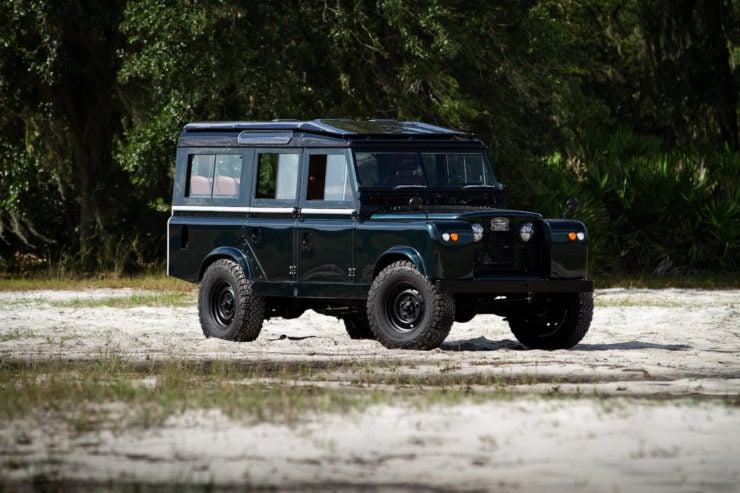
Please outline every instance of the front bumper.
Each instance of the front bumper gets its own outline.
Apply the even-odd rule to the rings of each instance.
[[[567,280],[559,279],[555,280],[551,279],[516,279],[506,280],[471,279],[467,280],[437,280],[435,284],[437,291],[455,294],[471,293],[486,294],[535,293],[570,293],[593,292],[594,284],[592,280],[582,279],[575,279]]]

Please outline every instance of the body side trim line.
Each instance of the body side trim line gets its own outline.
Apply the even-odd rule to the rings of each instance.
[[[197,206],[177,205],[172,207],[172,212],[224,212],[247,213],[291,213],[296,209],[289,207],[254,207],[232,206]],[[353,208],[304,208],[298,210],[302,213],[309,214],[321,214],[330,215],[332,214],[351,215],[357,210]]]

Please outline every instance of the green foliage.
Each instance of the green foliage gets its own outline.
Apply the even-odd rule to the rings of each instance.
[[[553,153],[545,162],[547,188],[578,196],[583,204],[579,217],[589,226],[591,242],[591,265],[597,272],[632,271],[647,271],[662,275],[669,272],[691,273],[698,269],[733,271],[740,267],[740,214],[738,188],[740,173],[740,154],[722,146],[663,149],[659,141],[624,130],[612,133],[601,131],[582,132],[579,149],[568,154]],[[538,190],[536,196],[545,198],[546,210],[552,215],[563,200],[554,191]]]
[[[328,2],[240,2],[236,0],[122,0],[107,4],[85,0],[69,1],[63,10],[49,0],[0,0],[0,16],[5,22],[0,45],[0,265],[21,271],[28,256],[43,259],[46,269],[126,272],[151,266],[162,259],[177,135],[187,121],[333,117],[417,119],[474,132],[488,144],[499,175],[508,186],[509,204],[560,216],[565,197],[580,196],[584,205],[579,215],[591,228],[594,266],[609,273],[624,268],[653,271],[668,256],[674,268],[737,268],[737,152],[739,26],[737,0],[701,0],[675,3],[668,0],[529,0],[512,4],[477,0],[340,0]]]

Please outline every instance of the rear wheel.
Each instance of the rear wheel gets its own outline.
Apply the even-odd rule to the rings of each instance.
[[[264,298],[253,294],[251,283],[244,274],[239,264],[229,259],[220,259],[211,264],[206,271],[201,282],[198,299],[199,316],[202,329],[205,336],[237,341],[251,341],[256,339],[260,333],[264,318],[265,308]]]
[[[570,293],[553,295],[539,303],[540,308],[532,310],[521,316],[509,317],[508,322],[513,333],[522,344],[534,349],[543,349],[550,350],[571,348],[581,341],[589,329],[593,314],[593,292],[585,293]]]
[[[374,280],[369,291],[367,306],[369,325],[377,340],[389,348],[417,349],[428,350],[438,347],[448,335],[455,316],[454,297],[445,293],[439,293],[431,282],[416,269],[412,262],[400,261],[387,266]]]

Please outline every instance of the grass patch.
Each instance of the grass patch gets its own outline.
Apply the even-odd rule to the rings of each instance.
[[[102,288],[127,288],[151,291],[193,292],[198,289],[196,285],[162,274],[125,277],[121,277],[110,274],[102,273],[92,278],[70,278],[38,277],[0,277],[0,291],[24,291],[47,290],[78,290]]]
[[[0,419],[8,421],[29,417],[42,421],[52,416],[63,420],[70,430],[81,433],[105,427],[148,427],[160,425],[170,416],[194,409],[219,409],[231,418],[250,423],[268,422],[294,424],[305,416],[317,413],[344,413],[383,403],[403,404],[421,408],[438,404],[456,404],[466,400],[480,401],[505,396],[506,384],[499,379],[483,376],[454,376],[440,366],[437,372],[431,371],[422,375],[407,374],[397,361],[368,361],[254,362],[214,361],[192,362],[173,360],[158,362],[131,363],[115,356],[105,356],[98,359],[72,362],[63,360],[35,362],[16,360],[0,360]],[[472,385],[489,387],[490,392],[472,392]]]
[[[740,277],[735,273],[700,273],[693,275],[671,275],[659,276],[651,274],[620,275],[612,276],[598,274],[593,277],[596,289],[622,288],[651,289],[681,288],[686,289],[740,289]]]
[[[0,342],[6,342],[14,340],[22,339],[26,339],[30,338],[39,337],[36,333],[29,329],[23,328],[17,328],[11,330],[7,332],[0,332]]]
[[[49,304],[54,307],[73,308],[88,308],[105,307],[125,309],[142,306],[174,307],[177,306],[195,306],[196,301],[194,293],[186,291],[166,291],[155,293],[136,293],[126,296],[113,296],[97,298],[74,298],[70,300],[57,301],[53,301]]]
[[[594,307],[601,307],[624,308],[631,307],[645,307],[668,308],[686,308],[692,306],[685,303],[686,302],[673,301],[669,299],[653,299],[638,294],[631,296],[621,297],[617,300],[611,298],[605,299],[597,295],[594,298]],[[706,306],[706,303],[696,306]]]
[[[40,420],[51,414],[61,418],[72,431],[85,432],[112,423],[122,427],[148,427],[160,424],[169,416],[191,409],[220,409],[229,416],[249,422],[271,422],[292,423],[307,412],[344,411],[373,403],[374,394],[295,385],[291,380],[306,371],[299,368],[281,369],[270,365],[254,367],[218,361],[193,364],[176,361],[134,365],[114,356],[83,362],[49,361],[42,362],[4,361],[0,362],[0,415],[4,421],[33,416]],[[258,377],[269,374],[279,374],[280,384],[264,384]]]
[[[0,420],[32,419],[41,422],[50,419],[60,419],[72,432],[81,433],[107,428],[116,431],[132,427],[145,428],[161,425],[167,418],[189,410],[218,409],[231,418],[249,424],[265,422],[292,425],[315,413],[344,413],[363,410],[372,405],[383,404],[404,405],[420,409],[438,405],[456,405],[464,402],[481,403],[499,399],[522,398],[507,390],[509,386],[542,383],[537,376],[525,376],[509,379],[479,373],[463,375],[451,373],[443,363],[420,372],[408,372],[410,363],[384,360],[359,362],[354,360],[335,361],[285,362],[219,360],[195,362],[175,360],[132,363],[112,355],[85,361],[50,360],[38,362],[18,360],[0,360]],[[541,399],[571,399],[577,397],[554,393],[537,395]],[[740,404],[735,400],[727,404],[735,406]]]

